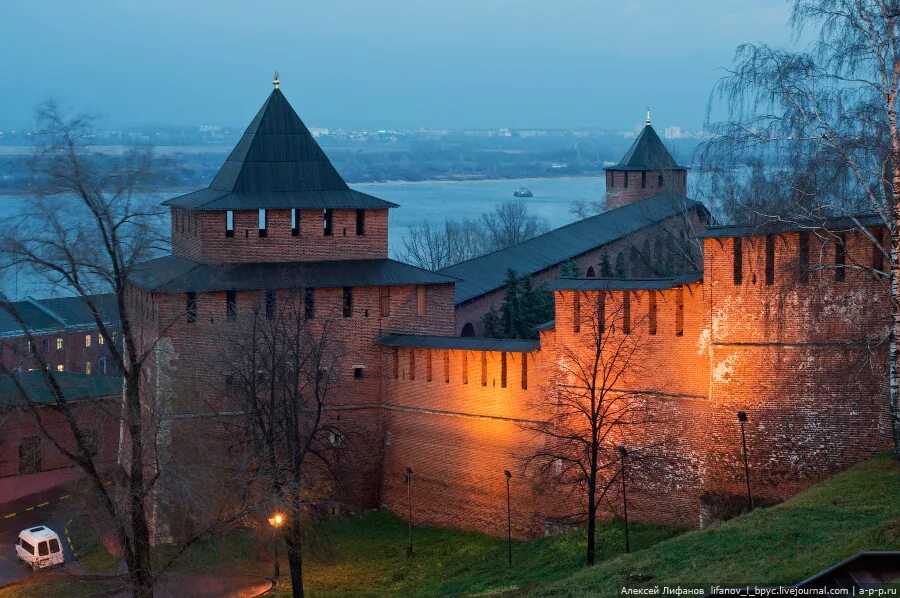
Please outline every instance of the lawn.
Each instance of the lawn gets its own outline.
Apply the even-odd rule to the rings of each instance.
[[[859,551],[870,549],[900,549],[900,463],[885,455],[865,462],[816,486],[779,505],[740,517],[710,529],[688,533],[632,554],[617,556],[588,570],[581,570],[535,590],[535,596],[617,596],[622,587],[683,586],[716,584],[725,586],[793,584]]]

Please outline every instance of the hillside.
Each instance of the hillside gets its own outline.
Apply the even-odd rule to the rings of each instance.
[[[733,586],[795,583],[828,566],[865,549],[900,549],[900,463],[885,455],[865,462],[816,486],[775,507],[760,510],[709,529],[687,533],[634,553],[615,557],[589,570],[583,570],[533,591],[533,596],[579,596],[618,595],[623,587],[642,588],[657,586]]]

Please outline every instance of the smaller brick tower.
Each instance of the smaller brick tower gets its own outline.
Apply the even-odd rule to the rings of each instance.
[[[677,164],[651,125],[650,114],[648,110],[644,128],[618,164],[606,168],[606,209],[611,210],[650,197],[663,193],[681,195],[686,194],[686,182],[687,168]]]

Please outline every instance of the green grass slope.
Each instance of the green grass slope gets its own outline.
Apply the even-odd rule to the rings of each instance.
[[[639,588],[670,586],[728,586],[784,584],[795,583],[832,564],[866,549],[900,549],[900,463],[885,455],[870,460],[823,482],[779,505],[754,512],[709,529],[691,532],[628,555],[621,555],[535,590],[534,596],[617,596],[624,587]]]

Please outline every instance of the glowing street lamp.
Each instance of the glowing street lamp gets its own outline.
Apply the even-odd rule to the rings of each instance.
[[[737,416],[738,420],[740,423],[741,432],[746,485],[747,492],[748,506],[749,512],[754,509],[750,485],[749,470],[748,458],[745,431],[745,424],[748,420],[747,415],[744,411],[738,411]]]
[[[280,565],[278,551],[278,530],[284,522],[285,518],[283,514],[276,512],[267,520],[273,528],[273,543],[274,565],[274,579],[277,581],[280,577]]]
[[[413,552],[412,535],[412,518],[411,495],[410,491],[411,483],[412,471],[410,467],[406,467],[403,476],[403,481],[406,485],[407,489],[408,517],[408,522],[409,542],[407,548],[407,557],[412,557]]]

